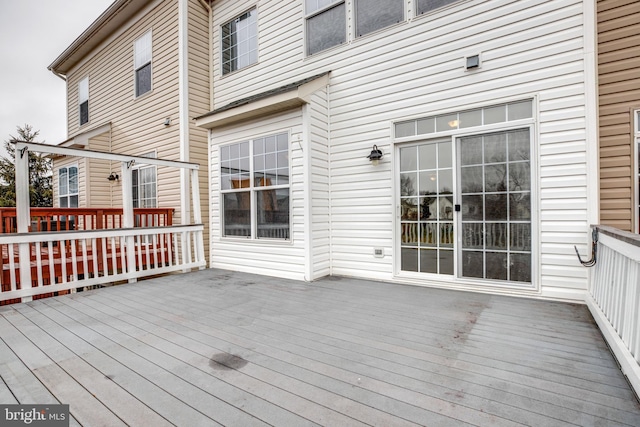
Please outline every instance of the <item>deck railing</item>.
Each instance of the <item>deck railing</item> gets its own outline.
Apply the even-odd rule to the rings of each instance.
[[[623,372],[628,378],[637,394],[640,394],[640,235],[624,232],[611,227],[597,226],[598,236],[597,262],[591,273],[587,303],[594,317],[620,364]]]
[[[30,231],[34,232],[39,231],[93,230],[102,229],[117,229],[123,227],[123,208],[30,208],[30,214],[31,220]],[[174,208],[134,208],[135,227],[147,227],[172,226]],[[17,213],[16,208],[0,208],[0,233],[15,233],[17,229]]]
[[[29,300],[66,292],[83,287],[136,279],[141,277],[205,267],[205,262],[202,241],[203,225],[195,225],[133,228],[125,229],[14,233],[0,235],[0,246],[7,256],[2,259],[0,302],[4,304]]]

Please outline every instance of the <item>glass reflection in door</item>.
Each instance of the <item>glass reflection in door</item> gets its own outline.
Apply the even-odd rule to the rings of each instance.
[[[453,275],[454,269],[453,178],[451,140],[446,141],[425,143],[400,149],[401,258],[401,270],[407,271]]]
[[[461,232],[462,241],[460,269],[460,276],[519,282],[531,282],[531,182],[530,159],[530,133],[527,129],[458,138],[460,158]]]

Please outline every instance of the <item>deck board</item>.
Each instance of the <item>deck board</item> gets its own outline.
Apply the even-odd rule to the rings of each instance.
[[[0,403],[69,403],[74,425],[108,424],[152,425],[310,425],[450,426],[581,425],[640,426],[640,407],[615,363],[586,306],[398,285],[344,278],[327,278],[310,284],[219,270],[205,270],[195,273],[167,276],[130,284],[35,301],[0,308]]]

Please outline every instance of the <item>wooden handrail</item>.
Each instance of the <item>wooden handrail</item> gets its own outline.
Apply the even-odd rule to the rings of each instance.
[[[122,227],[123,209],[107,207],[85,208],[30,208],[31,223],[30,231],[50,231],[79,230],[112,229]],[[172,226],[174,208],[134,208],[135,227]],[[16,232],[16,208],[0,208],[0,233],[9,233]]]

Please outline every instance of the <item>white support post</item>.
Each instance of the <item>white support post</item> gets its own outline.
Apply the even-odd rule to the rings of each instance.
[[[122,177],[121,181],[122,185],[123,205],[123,219],[122,224],[123,228],[134,228],[134,222],[133,199],[132,184],[132,167],[135,161],[131,160],[122,162]],[[126,273],[130,274],[134,274],[136,269],[135,250],[135,237],[130,235],[126,237]],[[131,277],[127,280],[131,283],[135,283],[138,279]]]
[[[30,208],[29,185],[29,156],[28,145],[24,143],[17,143],[15,153],[15,170],[16,192],[16,201],[17,233],[28,233],[30,224]],[[32,287],[31,276],[30,243],[20,242],[19,248],[20,285],[22,289],[27,289]],[[22,298],[22,302],[27,302],[32,300],[31,296]]]
[[[191,181],[193,210],[194,224],[201,224],[202,222],[201,200],[200,199],[199,187],[198,170],[194,168],[191,172]],[[204,260],[205,258],[203,242],[203,236],[196,240],[197,247],[195,248],[198,262]],[[199,268],[204,270],[204,266]]]

